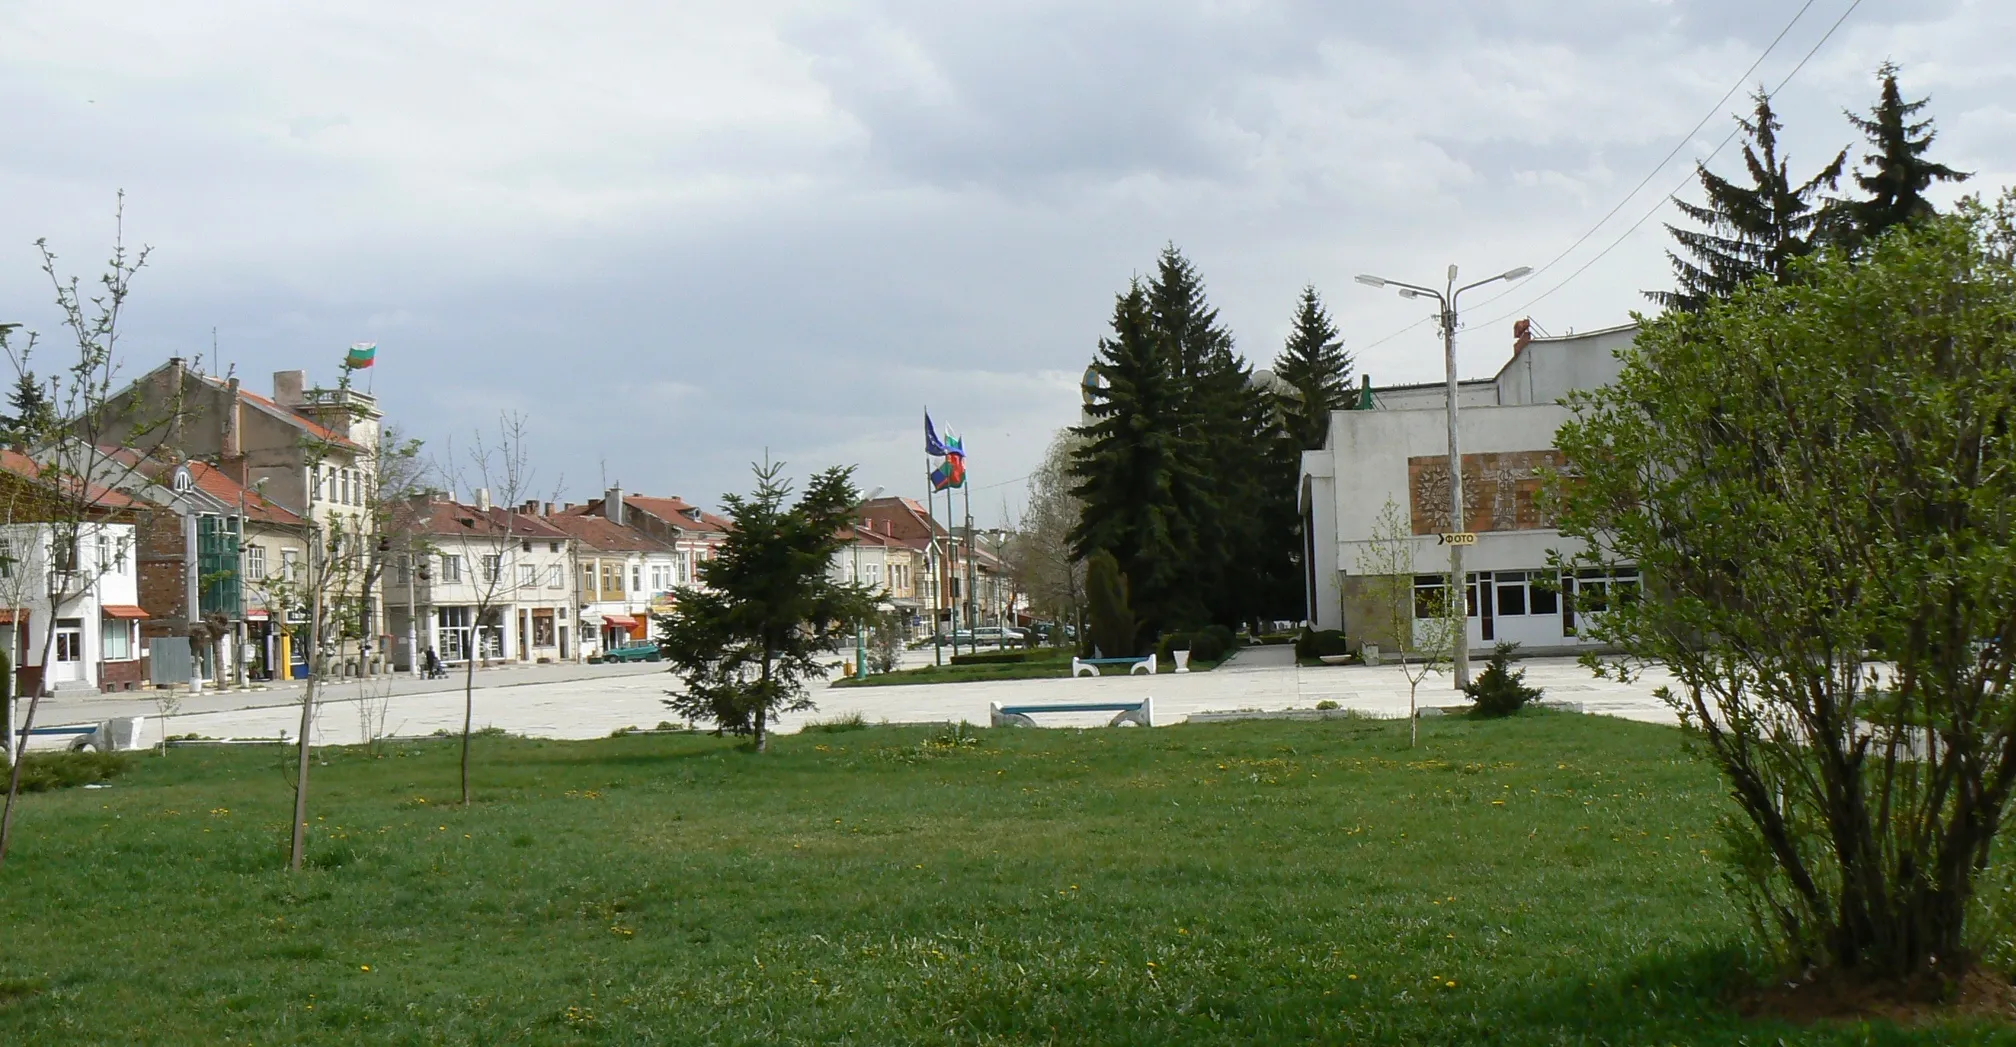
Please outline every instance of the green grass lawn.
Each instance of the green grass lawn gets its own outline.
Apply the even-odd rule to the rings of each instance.
[[[1122,729],[976,731],[971,744],[934,742],[930,729],[881,728],[780,737],[763,757],[707,735],[639,736],[584,743],[479,739],[478,805],[456,810],[452,744],[401,745],[382,758],[332,750],[316,768],[312,870],[292,877],[281,868],[289,790],[279,749],[183,750],[143,758],[109,789],[38,793],[24,803],[17,851],[0,875],[0,1044],[444,1043],[797,1044],[1931,1044],[2011,1042],[2006,1027],[1800,1027],[1739,1019],[1720,1002],[1748,964],[1744,925],[1707,854],[1722,790],[1669,729],[1600,718],[1534,712],[1508,721],[1431,720],[1410,752],[1403,723],[1345,720]]]

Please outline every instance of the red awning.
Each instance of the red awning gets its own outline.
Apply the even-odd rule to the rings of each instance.
[[[12,624],[16,622],[18,613],[20,621],[24,622],[28,620],[29,612],[25,609],[18,611],[9,608],[0,610],[0,624]]]
[[[150,617],[141,607],[133,605],[108,605],[100,607],[104,616],[113,618],[130,619],[144,619]]]
[[[635,628],[638,624],[635,618],[627,615],[604,614],[602,623],[607,627],[629,629]]]

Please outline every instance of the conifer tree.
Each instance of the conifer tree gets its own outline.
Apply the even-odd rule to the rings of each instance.
[[[1887,61],[1876,72],[1881,85],[1881,99],[1866,118],[1848,112],[1848,119],[1865,135],[1872,151],[1862,158],[1868,169],[1857,169],[1854,182],[1869,196],[1850,205],[1853,222],[1853,239],[1858,242],[1873,240],[1891,227],[1925,218],[1937,212],[1922,194],[1934,181],[1961,182],[1971,175],[1923,158],[1936,136],[1931,119],[1913,120],[1929,99],[1904,103],[1897,82],[1898,68]]]
[[[1110,337],[1101,340],[1093,368],[1102,382],[1086,409],[1091,422],[1072,431],[1082,440],[1071,459],[1072,492],[1083,504],[1082,518],[1070,537],[1077,558],[1088,559],[1101,550],[1111,553],[1129,580],[1137,621],[1152,634],[1156,627],[1194,617],[1197,596],[1186,572],[1199,554],[1188,506],[1198,501],[1199,440],[1188,422],[1170,352],[1154,324],[1146,289],[1137,280],[1116,301]]]
[[[1752,117],[1737,120],[1748,136],[1743,153],[1751,185],[1739,185],[1696,165],[1706,201],[1698,205],[1674,198],[1682,213],[1705,228],[1699,229],[1667,228],[1688,257],[1669,251],[1678,287],[1675,291],[1646,291],[1647,297],[1669,308],[1696,311],[1709,299],[1727,297],[1738,288],[1760,277],[1783,283],[1794,259],[1811,252],[1830,219],[1832,203],[1821,193],[1836,187],[1846,160],[1846,148],[1806,182],[1793,184],[1787,161],[1779,156],[1777,135],[1782,126],[1770,106],[1769,96],[1758,92]]]
[[[1320,448],[1327,436],[1330,413],[1350,406],[1352,358],[1342,347],[1338,331],[1313,285],[1306,285],[1300,294],[1290,334],[1274,364],[1274,373],[1288,387],[1279,395],[1282,424],[1296,451]]]

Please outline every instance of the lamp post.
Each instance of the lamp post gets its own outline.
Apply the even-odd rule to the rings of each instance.
[[[1462,469],[1458,423],[1458,382],[1455,353],[1455,337],[1458,319],[1457,302],[1463,292],[1501,280],[1513,281],[1532,273],[1531,267],[1521,266],[1461,287],[1456,286],[1458,267],[1452,263],[1447,269],[1447,282],[1443,291],[1366,274],[1357,275],[1356,282],[1375,288],[1394,286],[1403,298],[1433,298],[1439,305],[1439,319],[1444,341],[1447,437],[1450,478],[1450,527],[1460,534],[1468,524],[1463,497]],[[1469,685],[1468,592],[1462,542],[1450,543],[1450,575],[1445,597],[1459,600],[1452,654],[1454,684],[1459,690]]]
[[[855,677],[857,680],[865,677],[866,663],[865,622],[857,622]],[[851,522],[854,532],[852,536],[852,582],[858,586],[860,582],[860,568],[859,559],[861,539],[861,528],[858,514]],[[884,488],[878,485],[860,500],[856,507],[857,513],[862,506],[880,496]]]

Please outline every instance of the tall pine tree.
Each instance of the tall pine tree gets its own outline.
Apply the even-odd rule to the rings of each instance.
[[[1743,153],[1751,185],[1738,185],[1696,165],[1706,201],[1701,206],[1674,198],[1682,213],[1705,228],[1697,230],[1667,225],[1672,236],[1689,257],[1668,251],[1678,285],[1676,290],[1646,292],[1648,298],[1670,308],[1697,310],[1707,299],[1725,297],[1758,277],[1784,281],[1795,259],[1811,252],[1830,218],[1830,202],[1821,191],[1835,189],[1846,160],[1846,148],[1806,182],[1794,184],[1789,175],[1789,164],[1777,154],[1779,123],[1766,94],[1758,92],[1752,118],[1737,120],[1749,138]]]
[[[1200,554],[1189,508],[1198,502],[1200,453],[1195,428],[1187,424],[1182,385],[1172,366],[1174,356],[1155,324],[1147,290],[1137,281],[1116,301],[1111,336],[1101,340],[1093,368],[1102,382],[1086,409],[1090,422],[1073,430],[1083,440],[1072,459],[1073,494],[1082,502],[1082,518],[1070,537],[1075,554],[1083,560],[1102,550],[1111,554],[1129,583],[1135,617],[1148,636],[1173,623],[1188,623],[1199,614],[1199,598],[1190,571]]]
[[[1914,120],[1929,99],[1903,103],[1897,80],[1898,68],[1887,61],[1876,72],[1881,85],[1880,99],[1867,118],[1848,113],[1849,120],[1865,135],[1872,151],[1862,157],[1867,169],[1858,169],[1854,181],[1868,196],[1850,204],[1853,240],[1859,244],[1874,239],[1890,228],[1935,214],[1935,208],[1922,194],[1934,181],[1961,182],[1971,175],[1923,158],[1936,136],[1932,119]]]
[[[1313,285],[1305,286],[1301,293],[1290,333],[1274,365],[1274,373],[1287,387],[1279,397],[1282,424],[1296,451],[1320,448],[1326,438],[1331,412],[1347,408],[1351,402],[1352,356],[1342,348],[1339,333]]]

